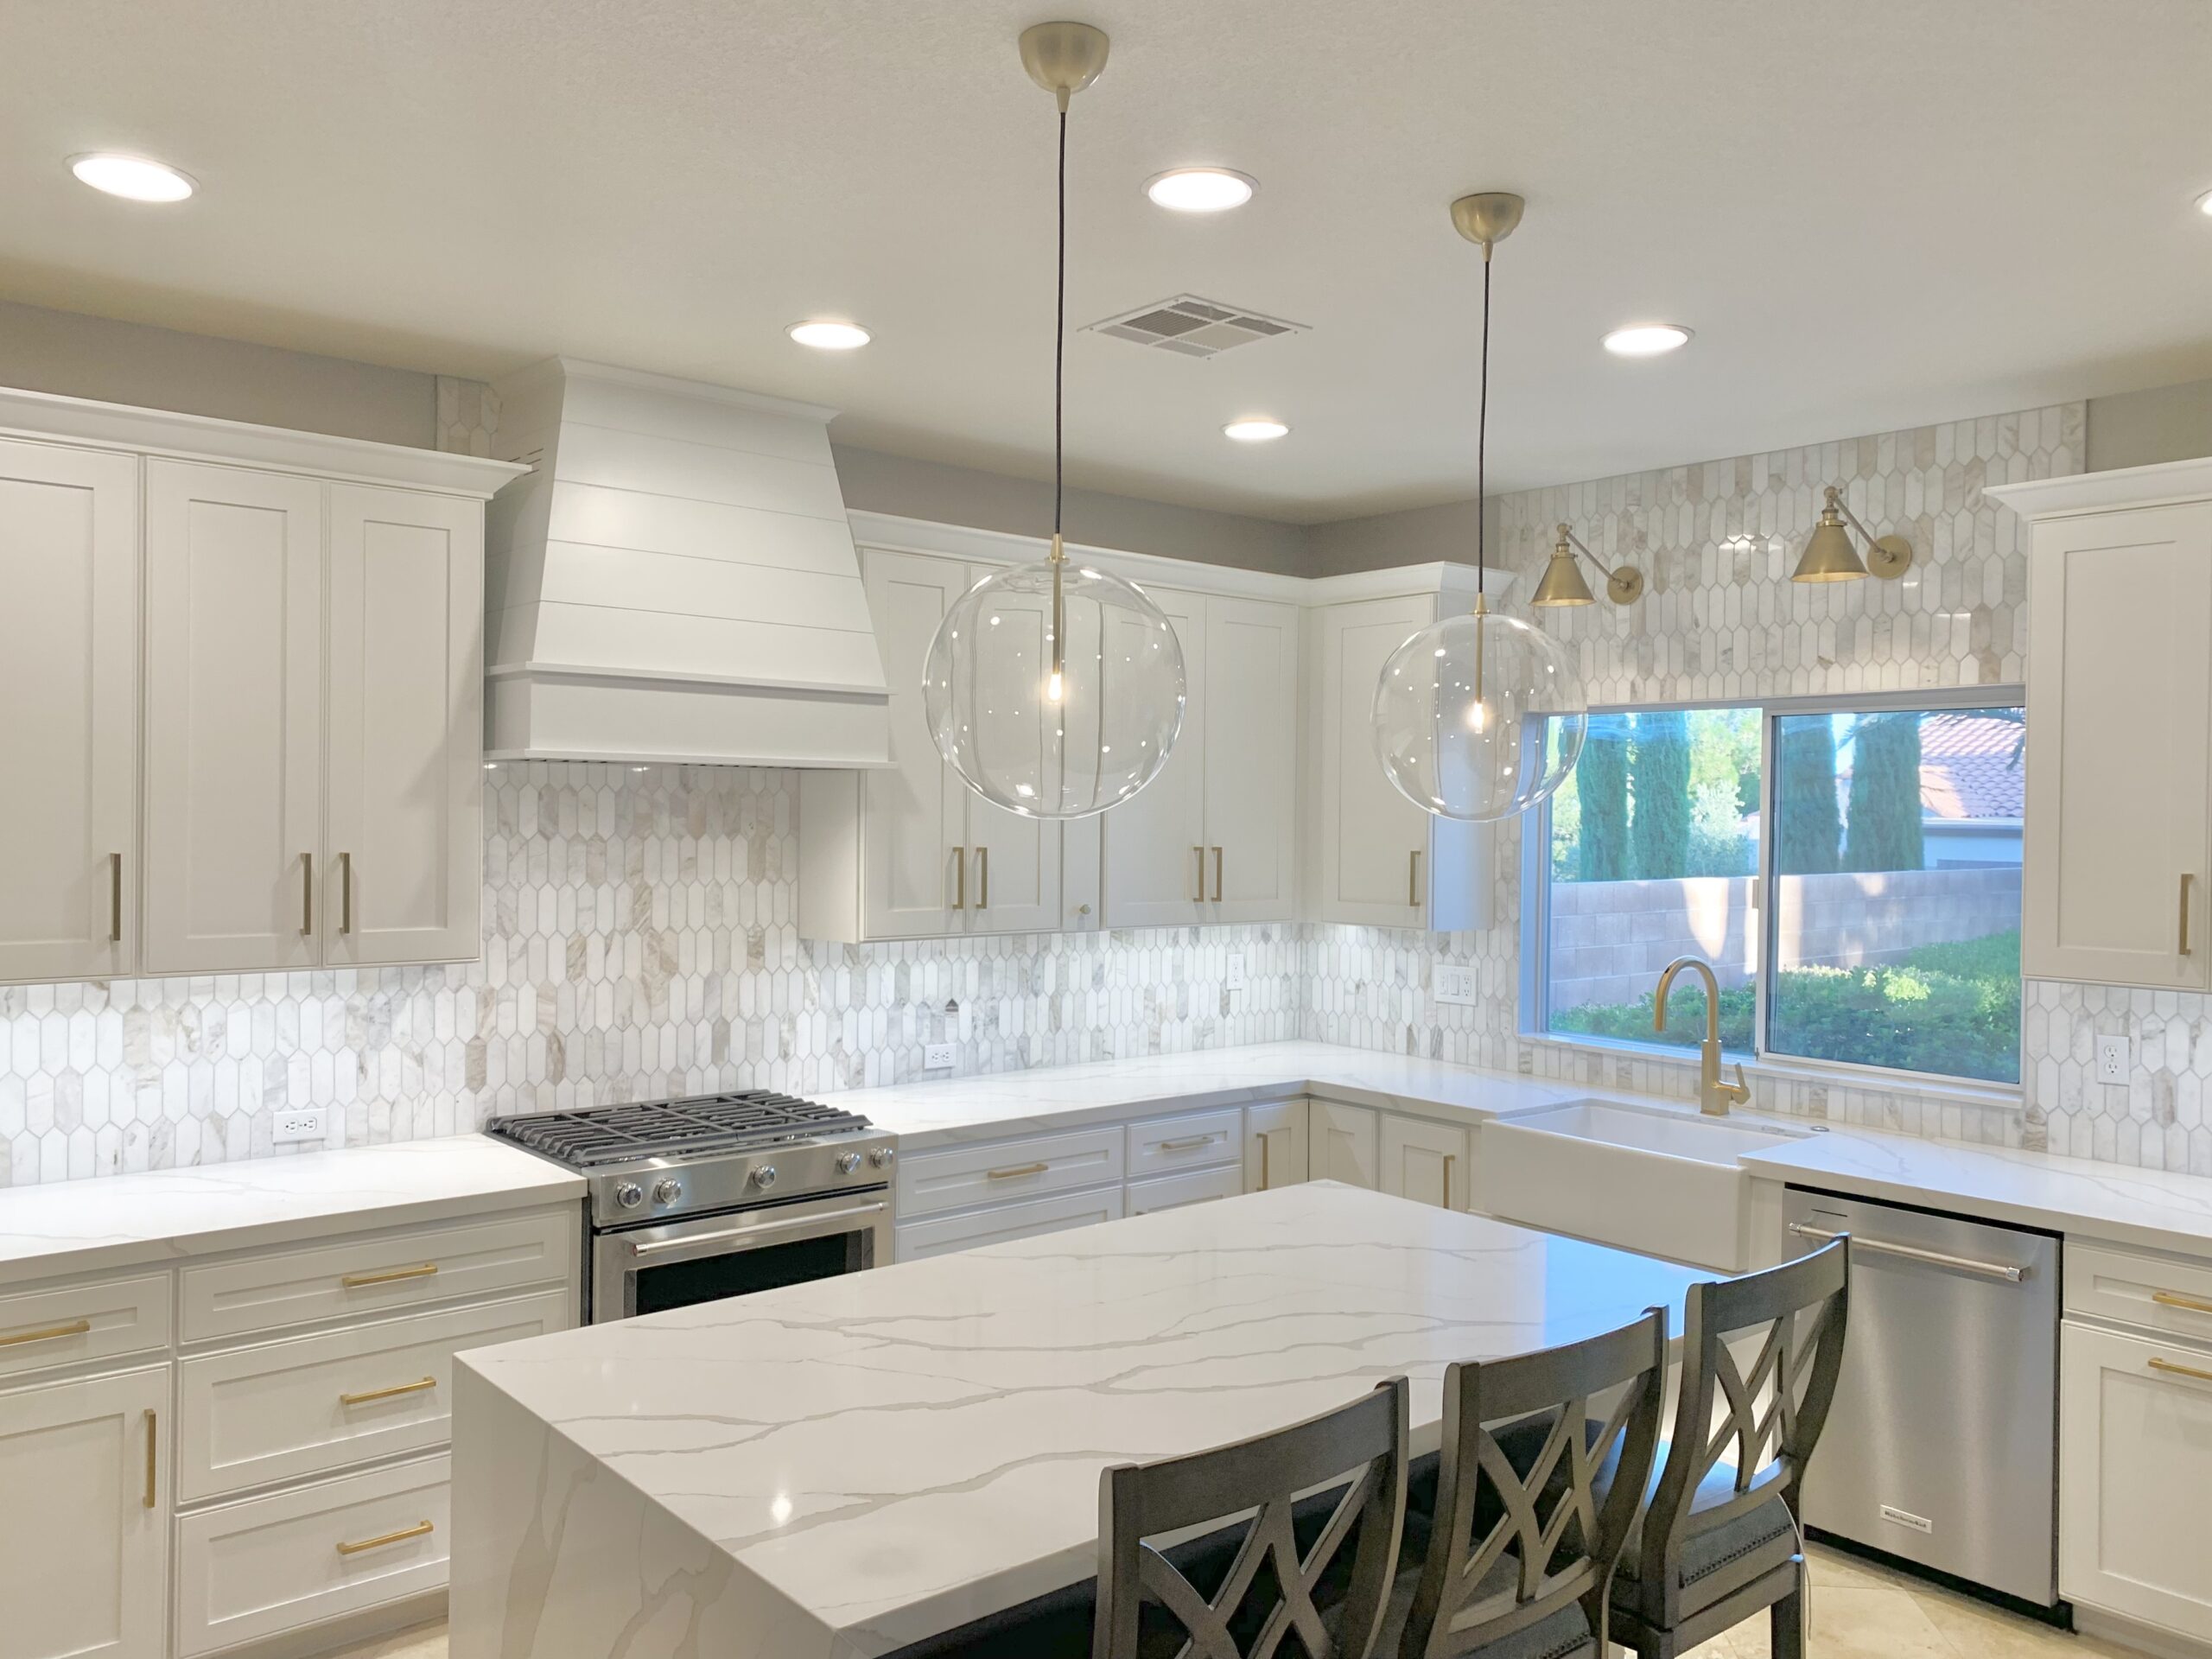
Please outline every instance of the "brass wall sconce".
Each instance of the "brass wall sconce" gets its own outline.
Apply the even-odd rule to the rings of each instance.
[[[1889,580],[1902,576],[1912,563],[1913,551],[1907,539],[1898,535],[1874,537],[1844,503],[1840,487],[1827,487],[1824,508],[1790,580],[1799,582],[1828,582],[1863,579],[1871,574]],[[1852,543],[1850,529],[1867,543],[1867,556],[1864,563]]]
[[[1556,526],[1556,538],[1548,563],[1529,601],[1534,607],[1571,607],[1594,604],[1594,596],[1574,559],[1576,550],[1605,576],[1607,595],[1615,604],[1625,606],[1637,601],[1644,590],[1644,578],[1639,570],[1625,563],[1609,569],[1564,522]]]

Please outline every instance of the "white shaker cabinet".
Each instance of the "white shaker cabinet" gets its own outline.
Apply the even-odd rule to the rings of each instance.
[[[1313,1179],[1332,1180],[1370,1190],[1378,1189],[1378,1113],[1376,1109],[1315,1098],[1309,1103],[1311,1129],[1311,1172]]]
[[[1470,1160],[1471,1135],[1465,1128],[1389,1113],[1381,1119],[1379,1139],[1379,1187],[1383,1192],[1463,1211],[1471,1208],[1471,1172]]]
[[[0,1659],[159,1659],[165,1653],[168,1618],[167,1587],[170,1498],[165,1475],[169,1370],[166,1365],[117,1375],[67,1380],[0,1395],[0,1470],[5,1472],[7,1497],[0,1512]]]
[[[321,871],[325,962],[334,966],[472,959],[481,948],[482,510],[474,502],[406,491],[337,486],[330,490],[328,578],[328,723],[324,849]]]
[[[137,961],[140,541],[137,461],[128,454],[0,440],[0,775],[15,783],[0,823],[0,980],[105,977],[129,972]]]
[[[147,632],[145,970],[151,973],[297,969],[318,963],[315,869],[321,837],[323,486],[312,478],[152,459],[145,463]]]
[[[1310,1178],[1309,1139],[1309,1101],[1303,1098],[1255,1104],[1246,1110],[1245,1191],[1258,1192],[1302,1183]]]
[[[2177,989],[2212,988],[2212,459],[1992,487],[1987,493],[2031,519],[2026,787],[2023,880],[2023,968],[2027,976]]]

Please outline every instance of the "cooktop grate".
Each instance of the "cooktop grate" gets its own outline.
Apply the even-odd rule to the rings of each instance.
[[[490,1121],[487,1132],[580,1169],[649,1157],[741,1151],[829,1135],[866,1131],[872,1126],[864,1116],[771,1091],[757,1090],[575,1110],[505,1116]]]

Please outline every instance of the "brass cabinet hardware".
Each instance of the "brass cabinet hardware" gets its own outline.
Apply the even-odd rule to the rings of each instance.
[[[356,1393],[342,1393],[338,1396],[340,1406],[348,1408],[434,1389],[437,1384],[435,1377],[426,1376],[415,1382]]]
[[[353,930],[351,861],[350,851],[339,854],[340,881],[340,916],[339,931],[341,935],[350,934]]]
[[[314,856],[312,852],[302,853],[302,918],[299,931],[302,936],[312,937],[314,931]]]
[[[1213,902],[1222,902],[1224,896],[1224,849],[1217,845],[1212,849],[1214,860]]]
[[[1205,864],[1205,848],[1202,845],[1194,845],[1192,849],[1194,855],[1196,876],[1196,901],[1202,903],[1205,901],[1206,887]]]
[[[2158,1290],[2152,1293],[2150,1300],[2158,1305],[2205,1313],[2212,1313],[2212,1301],[2165,1290]]]
[[[1271,1190],[1270,1154],[1270,1135],[1263,1130],[1259,1135],[1262,1166],[1259,1190],[1263,1191]]]
[[[1004,1179],[1044,1173],[1050,1168],[1049,1162],[1037,1161],[1023,1165],[991,1169],[986,1172],[986,1179],[992,1180]]]
[[[1419,868],[1421,854],[1418,849],[1409,854],[1408,905],[1416,908],[1420,907],[1419,886]]]
[[[436,1263],[431,1262],[414,1266],[376,1272],[343,1275],[340,1281],[341,1287],[349,1289],[435,1275],[439,1270]]]
[[[2185,958],[2192,954],[2190,935],[2191,888],[2195,879],[2193,874],[2184,873],[2179,877],[2179,906],[2177,954]]]
[[[116,852],[110,855],[111,943],[121,943],[123,937],[123,853]]]
[[[2207,1370],[2170,1361],[2154,1356],[2146,1362],[2152,1370],[2212,1383],[2212,1370]]]
[[[434,1522],[426,1519],[412,1526],[368,1539],[358,1541],[340,1541],[335,1546],[336,1551],[343,1557],[351,1555],[429,1535],[435,1531]]]
[[[964,846],[956,845],[952,849],[956,875],[956,891],[951,907],[957,911],[966,909],[966,849]]]
[[[89,1319],[81,1318],[63,1324],[0,1337],[0,1347],[3,1347],[54,1339],[87,1333],[92,1328]]]
[[[1452,1207],[1452,1173],[1456,1160],[1456,1154],[1446,1154],[1443,1160],[1443,1207],[1449,1211]]]
[[[1160,1143],[1160,1151],[1169,1152],[1192,1149],[1208,1145],[1213,1138],[1211,1135],[1198,1135],[1166,1141]]]
[[[986,845],[976,848],[979,893],[976,908],[981,910],[988,908],[989,899],[988,849]]]
[[[158,1477],[158,1423],[156,1413],[153,1408],[146,1408],[143,1414],[146,1439],[144,1476],[142,1505],[145,1510],[156,1508]]]

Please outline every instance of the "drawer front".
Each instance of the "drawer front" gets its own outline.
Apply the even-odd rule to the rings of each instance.
[[[1230,1109],[1133,1124],[1127,1130],[1127,1171],[1131,1180],[1162,1175],[1179,1170],[1237,1161],[1241,1154],[1242,1109]]]
[[[563,1289],[503,1302],[433,1313],[188,1359],[180,1365],[177,1488],[185,1503],[341,1468],[370,1459],[442,1446],[450,1437],[451,1359],[455,1351],[509,1342],[566,1328],[574,1322],[570,1295]]]
[[[564,1205],[458,1225],[375,1234],[185,1269],[181,1275],[182,1342],[190,1343],[232,1338],[321,1321],[370,1316],[435,1301],[497,1295],[536,1284],[573,1281],[582,1227],[578,1208]]]
[[[901,1160],[898,1181],[897,1213],[905,1218],[1122,1180],[1123,1171],[1123,1128],[1118,1124],[980,1147],[963,1147],[914,1154]]]
[[[1122,1189],[1112,1188],[998,1206],[975,1213],[901,1224],[895,1230],[898,1259],[904,1262],[1121,1218],[1124,1213]]]
[[[1131,1182],[1127,1189],[1126,1213],[1134,1216],[1237,1196],[1243,1189],[1243,1171],[1240,1165],[1233,1164],[1162,1176],[1149,1180]]]
[[[176,1652],[185,1659],[445,1586],[450,1544],[448,1459],[442,1456],[188,1515],[177,1522]]]
[[[168,1274],[156,1274],[0,1294],[0,1381],[53,1369],[168,1348],[170,1338],[172,1294]]]
[[[2183,1263],[2101,1246],[2068,1242],[2064,1247],[2063,1298],[2067,1313],[2128,1323],[2163,1333],[2212,1342],[2212,1264]]]

